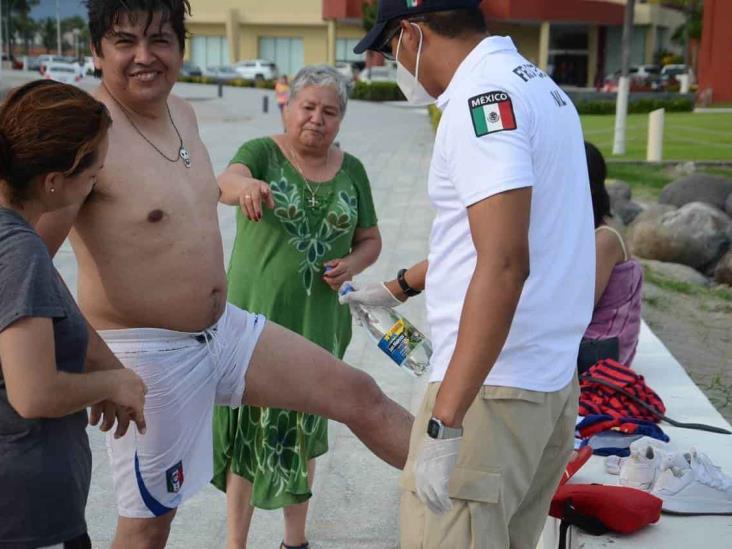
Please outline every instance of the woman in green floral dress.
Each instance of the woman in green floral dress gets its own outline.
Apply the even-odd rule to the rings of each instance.
[[[236,239],[229,269],[229,301],[251,312],[259,313],[322,346],[341,359],[352,337],[349,308],[338,304],[338,287],[376,261],[382,246],[367,175],[360,161],[333,145],[345,113],[347,97],[346,81],[333,69],[324,65],[302,69],[292,82],[290,100],[285,110],[286,134],[249,141],[240,148],[219,180],[222,203],[238,206]],[[327,451],[327,421],[320,417],[278,409],[216,407],[214,418],[214,485],[227,492],[229,548],[245,547],[253,508],[273,509],[284,508],[285,522],[284,547],[307,547],[305,525],[314,469],[314,459]]]

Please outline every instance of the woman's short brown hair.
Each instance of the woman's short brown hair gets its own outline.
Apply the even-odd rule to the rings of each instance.
[[[106,106],[77,87],[48,80],[37,80],[12,91],[0,108],[0,178],[8,184],[11,202],[21,203],[29,198],[30,185],[37,177],[56,172],[71,176],[88,168],[96,161],[97,149],[107,133],[112,121]]]

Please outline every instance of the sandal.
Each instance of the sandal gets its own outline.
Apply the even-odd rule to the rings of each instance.
[[[304,544],[296,546],[290,546],[284,543],[284,542],[285,541],[281,542],[280,549],[309,549],[309,542],[305,542]]]

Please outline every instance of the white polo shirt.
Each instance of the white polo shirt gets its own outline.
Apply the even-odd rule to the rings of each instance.
[[[434,348],[431,381],[443,380],[455,348],[464,300],[476,265],[476,253],[469,226],[468,207],[494,195],[514,189],[532,187],[529,236],[530,274],[524,286],[507,340],[484,384],[553,392],[567,386],[575,372],[579,344],[591,318],[594,302],[595,264],[594,227],[585,151],[579,116],[567,95],[544,73],[519,54],[510,38],[493,36],[482,41],[462,62],[445,92],[438,98],[437,105],[444,112],[437,133],[429,180],[429,195],[436,211],[431,237],[426,291],[428,315]]]

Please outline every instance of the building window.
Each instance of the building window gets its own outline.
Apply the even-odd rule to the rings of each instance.
[[[365,60],[365,54],[355,54],[353,50],[359,42],[359,39],[341,38],[336,39],[336,61],[347,62],[351,63],[360,62]]]
[[[605,65],[606,75],[610,75],[621,68],[621,53],[622,35],[623,29],[619,26],[613,26],[607,28],[606,54]],[[645,44],[646,34],[643,27],[635,27],[633,34],[632,32],[630,63],[631,66],[644,64],[645,60]]]
[[[286,74],[293,75],[304,66],[304,50],[302,38],[286,37],[259,37],[259,57],[263,59],[275,62],[279,70],[280,74]]]
[[[589,45],[588,26],[564,25],[552,25],[551,32],[548,67],[548,72],[557,83],[564,85],[582,87],[586,86],[588,77]]]
[[[191,56],[192,62],[202,68],[212,67],[224,65],[228,65],[230,61],[227,41],[225,36],[193,36],[191,44]]]

